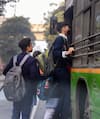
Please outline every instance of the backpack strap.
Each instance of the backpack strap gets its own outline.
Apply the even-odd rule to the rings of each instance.
[[[28,53],[27,56],[26,54],[22,60],[19,65],[22,67],[22,66],[26,61],[30,55]],[[13,58],[13,66],[16,66],[17,58],[19,56],[15,55]]]
[[[26,61],[29,57],[30,55],[28,53],[27,56],[26,54],[20,63],[19,66],[21,66],[22,68],[22,66]]]
[[[13,66],[16,66],[17,59],[17,55],[16,54],[13,58]]]
[[[54,41],[51,46],[49,50],[48,55],[51,53],[54,47],[54,45],[55,41]]]
[[[64,45],[66,46],[65,50],[68,50],[69,47],[68,38],[64,39],[66,38],[62,37],[64,41]]]

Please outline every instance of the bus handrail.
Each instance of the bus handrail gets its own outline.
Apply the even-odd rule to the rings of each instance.
[[[95,37],[100,35],[100,31],[99,33],[97,33],[93,35],[86,37],[83,39],[75,42],[70,45],[75,45],[76,44],[84,41]]]
[[[91,55],[95,54],[100,53],[100,50],[96,50],[98,51],[89,52],[77,55],[73,56],[74,58],[84,56]]]
[[[86,46],[76,48],[75,51],[82,49],[87,48],[94,45],[100,44],[100,40],[99,42],[92,43],[88,45],[84,45]]]

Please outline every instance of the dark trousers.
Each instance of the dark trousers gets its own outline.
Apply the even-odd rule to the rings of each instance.
[[[26,93],[23,99],[22,100],[17,102],[13,102],[13,108],[12,119],[20,119],[20,115],[22,118],[23,119],[29,119],[30,118],[31,108],[32,110],[33,96],[33,83],[29,82],[26,82]]]
[[[71,110],[70,105],[70,74],[67,70],[66,68],[56,68],[54,72],[53,79],[54,77],[51,87],[50,96],[48,101],[47,104],[47,105],[51,105],[53,106],[52,104],[48,104],[52,102],[52,101],[50,102],[49,100],[51,99],[56,98],[54,99],[58,99],[58,103],[55,104],[57,104],[55,108],[54,106],[55,110],[55,111],[53,115],[52,119],[68,119],[70,116],[70,108]]]

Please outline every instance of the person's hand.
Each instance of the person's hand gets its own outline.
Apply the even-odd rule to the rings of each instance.
[[[72,47],[71,46],[68,50],[67,52],[66,50],[66,55],[70,55],[76,50]]]
[[[71,47],[67,50],[72,53],[73,52],[75,51],[73,47]]]

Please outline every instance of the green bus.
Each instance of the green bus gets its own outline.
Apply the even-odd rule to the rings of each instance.
[[[72,119],[99,119],[100,117],[100,0],[73,0],[73,11],[72,30],[72,44],[74,45],[75,49],[75,54],[73,59],[73,63],[71,71],[71,94],[72,114]],[[66,15],[65,16],[65,20],[68,19]],[[67,12],[68,9],[67,8],[65,12]],[[68,0],[65,1],[68,2]],[[68,15],[69,17],[71,16],[69,15]]]

